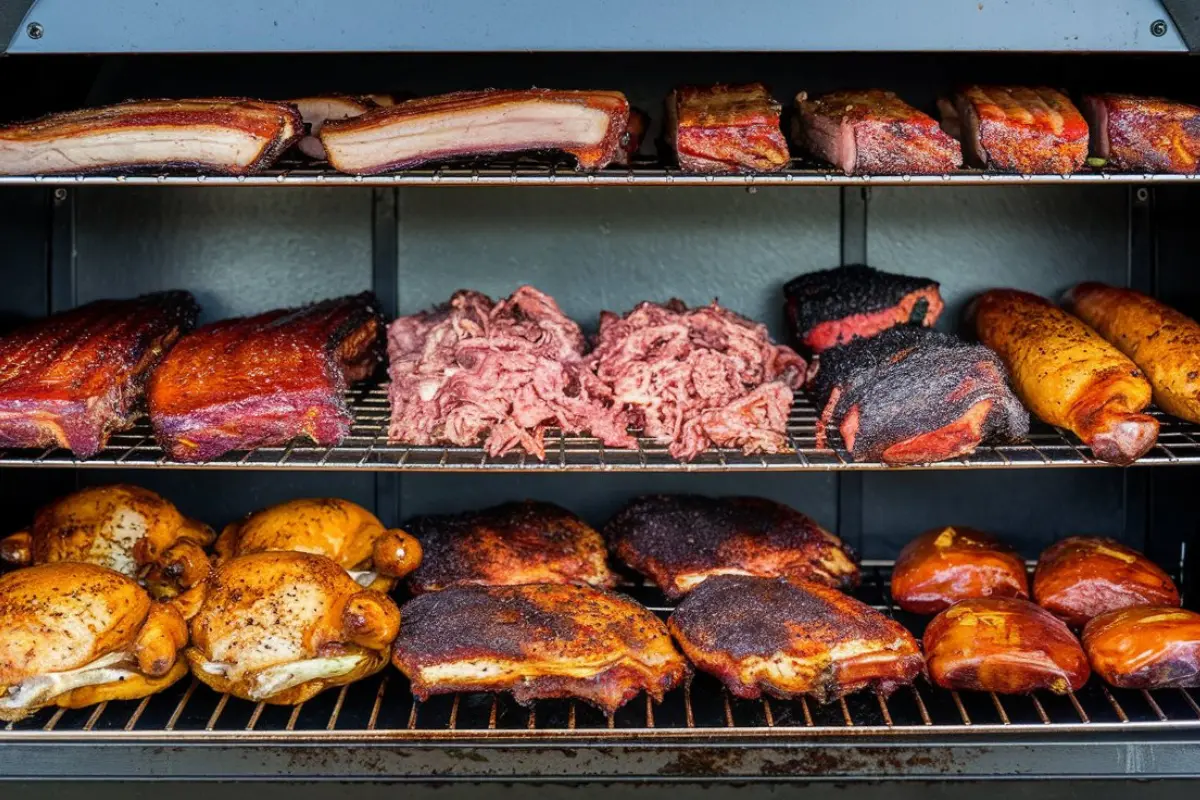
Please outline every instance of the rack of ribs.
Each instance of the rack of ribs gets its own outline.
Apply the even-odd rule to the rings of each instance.
[[[291,104],[232,98],[132,101],[104,107],[54,114],[33,121],[0,127],[0,175],[75,173],[98,173],[132,169],[193,169],[211,173],[235,175],[251,174],[268,167],[305,132],[299,112]]]
[[[174,342],[194,325],[199,310],[191,294],[180,291],[169,291],[127,300],[101,300],[24,326],[0,339],[0,447],[29,448],[59,445],[86,459],[101,450],[112,432],[127,428],[142,397],[147,376]]]
[[[184,337],[151,377],[148,394],[151,421],[160,444],[176,461],[195,462],[210,460],[229,451],[284,443],[302,435],[322,446],[335,446],[349,431],[352,420],[343,395],[351,382],[370,376],[382,356],[382,320],[372,295],[366,293],[292,309],[276,310],[252,317],[227,320],[207,325]]]
[[[961,168],[963,159],[960,144],[941,129],[933,118],[904,102],[892,92],[872,89],[861,91],[837,91],[812,100],[803,91],[795,98],[794,140],[816,156],[832,164],[848,175],[940,174]]]
[[[348,119],[326,121],[319,136],[332,166],[343,173],[369,175],[450,159],[539,151],[562,151],[576,158],[579,171],[600,170],[613,161],[624,144],[631,109],[623,93],[609,91],[576,91],[535,89],[515,91],[488,89],[409,100]]]
[[[1064,93],[1047,87],[975,86],[964,87],[951,99],[943,98],[939,100],[943,129],[962,142],[965,158],[973,166],[1007,172],[1067,174],[1082,169],[1087,156],[1089,132],[1083,116]]]
[[[1170,173],[1196,173],[1200,154],[1200,107],[1159,98],[1117,94],[1094,94],[1083,97],[1083,112],[1088,121],[1091,137],[1091,154],[1118,169]]]
[[[743,85],[687,86],[678,88],[667,98],[664,134],[668,144],[674,149],[680,168],[686,172],[707,173],[743,173],[776,172],[786,167],[789,161],[788,145],[780,126],[781,107],[761,82]]]

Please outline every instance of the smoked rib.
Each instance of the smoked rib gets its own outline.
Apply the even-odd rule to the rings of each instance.
[[[253,173],[269,166],[304,133],[300,113],[291,104],[232,98],[209,99],[132,101],[104,107],[54,114],[33,121],[0,128],[0,174],[98,173],[126,169],[193,169],[211,173],[237,175]]]
[[[93,455],[103,447],[111,433],[127,427],[144,390],[147,375],[177,338],[193,326],[199,310],[191,294],[172,290],[128,300],[102,300],[29,324],[0,339],[0,447],[22,448],[60,446],[71,450],[82,459]]]
[[[1046,87],[990,86],[973,85],[963,88],[952,98],[939,101],[943,128],[952,135],[961,139],[965,158],[972,166],[1024,174],[1048,173],[1065,174],[1082,169],[1087,155],[1089,131],[1083,116],[1063,92]]]
[[[680,168],[687,172],[710,173],[750,173],[779,171],[789,162],[789,150],[780,126],[781,106],[761,83],[740,85],[690,86],[680,87],[667,98],[664,137],[675,151]]]
[[[599,170],[611,163],[623,146],[630,113],[629,103],[622,93],[610,91],[578,91],[535,89],[514,91],[488,89],[483,91],[461,92],[406,101],[352,118],[325,122],[319,136],[333,168],[346,173],[367,175],[457,158],[536,151],[561,151],[576,157],[580,171]]]
[[[185,338],[155,372],[149,386],[150,416],[159,442],[174,460],[192,462],[209,460],[231,450],[283,443],[304,435],[320,445],[333,446],[347,434],[352,420],[342,395],[351,382],[369,376],[381,357],[382,321],[372,296],[368,293],[206,325]]]

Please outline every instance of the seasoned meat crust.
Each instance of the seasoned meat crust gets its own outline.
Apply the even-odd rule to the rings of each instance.
[[[952,135],[961,136],[964,153],[972,165],[996,170],[1026,174],[1066,174],[1082,169],[1087,155],[1089,131],[1084,118],[1063,92],[1045,87],[988,86],[975,85],[962,88],[952,101],[940,101],[944,126]]]
[[[498,587],[457,587],[418,597],[403,606],[401,630],[393,650],[393,663],[411,680],[413,694],[422,700],[436,694],[464,691],[510,691],[518,702],[526,705],[537,699],[575,698],[587,701],[610,714],[643,691],[658,701],[690,673],[686,662],[673,645],[662,620],[627,597],[609,591],[571,585],[542,584]]]
[[[712,173],[742,172],[746,173],[778,171],[787,165],[789,158],[787,142],[780,127],[781,107],[761,82],[743,85],[687,86],[679,88],[667,98],[664,137],[675,150],[680,167],[687,172]]]
[[[653,495],[636,499],[617,513],[603,530],[616,555],[629,566],[653,580],[669,598],[678,599],[708,578],[726,573],[771,577],[785,576],[814,581],[843,589],[858,585],[859,573],[852,550],[834,535],[821,528],[815,521],[794,509],[769,500],[750,497],[712,498],[695,495]]]
[[[1088,121],[1091,137],[1091,153],[1117,169],[1184,174],[1196,173],[1200,159],[1200,107],[1156,97],[1142,97],[1125,94],[1097,94],[1084,96],[1082,110]]]

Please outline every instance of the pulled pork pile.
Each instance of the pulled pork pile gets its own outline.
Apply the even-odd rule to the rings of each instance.
[[[391,418],[389,441],[421,445],[450,444],[469,447],[480,442],[493,458],[518,447],[544,459],[544,433],[549,426],[573,433],[589,433],[612,447],[633,447],[637,444],[627,431],[627,416],[608,399],[609,391],[587,367],[583,359],[586,341],[579,327],[564,315],[551,297],[525,285],[499,304],[477,291],[459,291],[443,307],[395,320],[388,330]]]
[[[754,323],[714,303],[706,307],[691,309],[676,299],[664,305],[644,302],[623,317],[607,312],[602,313],[597,346],[587,359],[599,380],[608,387],[614,407],[628,411],[631,422],[648,436],[668,445],[671,456],[689,461],[711,446],[741,448],[745,453],[776,452],[786,448],[785,430],[794,390],[801,385],[805,372],[805,361],[791,349],[771,343],[764,325]]]

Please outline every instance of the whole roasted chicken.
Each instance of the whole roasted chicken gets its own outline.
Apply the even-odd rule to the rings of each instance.
[[[69,561],[89,563],[109,568],[129,577],[142,580],[152,595],[160,599],[173,597],[206,577],[211,566],[203,548],[212,543],[215,534],[208,526],[184,517],[172,503],[150,490],[130,485],[110,485],[83,489],[52,502],[38,511],[30,528],[0,540],[0,559],[17,566]]]
[[[219,565],[237,556],[265,551],[296,551],[325,556],[341,566],[362,586],[382,592],[390,591],[398,579],[413,571],[421,563],[422,549],[419,541],[400,529],[389,530],[368,510],[350,501],[332,498],[295,499],[252,513],[242,520],[228,525],[217,540],[215,548]]]
[[[0,720],[17,721],[46,706],[77,708],[111,700],[142,698],[163,690],[187,673],[187,666],[178,656],[187,641],[187,627],[176,608],[154,601],[134,580],[104,567],[82,563],[60,562],[31,567],[0,576]]]
[[[177,600],[190,620],[191,642],[185,654],[196,677],[217,691],[245,699],[281,705],[300,704],[329,687],[347,684],[378,672],[386,665],[390,646],[399,629],[400,613],[394,602],[383,593],[363,588],[338,564],[322,556],[291,551],[251,553],[231,559],[215,569],[208,579]]]

